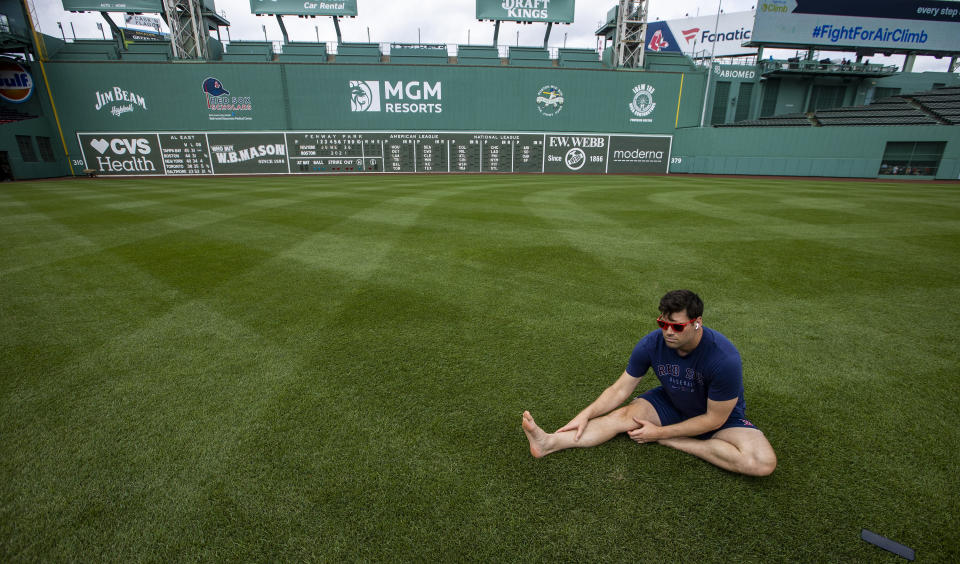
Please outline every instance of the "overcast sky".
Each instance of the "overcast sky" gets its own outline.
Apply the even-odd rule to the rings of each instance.
[[[400,43],[491,44],[493,37],[494,23],[476,21],[475,0],[358,0],[358,17],[341,19],[340,26],[344,42],[366,42],[368,38],[377,43]],[[598,46],[595,32],[605,19],[607,13],[617,2],[613,0],[576,0],[575,23],[568,25],[553,25],[549,43],[550,47],[577,47],[592,48]],[[99,13],[77,14],[63,11],[60,0],[34,0],[38,12],[40,32],[60,37],[59,21],[67,38],[101,38],[101,33],[96,24],[103,21]],[[249,0],[216,0],[216,10],[230,22],[229,39],[264,40],[264,27],[268,41],[282,41],[282,34],[275,16],[251,16]],[[724,0],[720,2],[700,0],[650,0],[648,21],[678,19],[688,16],[716,14],[719,6],[725,13],[752,10],[756,0]],[[336,42],[336,33],[330,17],[308,19],[285,15],[284,23],[291,41],[317,41]],[[537,46],[542,45],[547,24],[522,24],[502,22],[499,36],[499,44]],[[932,70],[947,71],[948,59],[937,60],[931,57],[919,57],[914,71]],[[902,63],[903,57],[895,56],[884,62],[882,57],[871,57],[872,62]],[[770,51],[775,57],[791,56],[794,52]],[[123,26],[123,14],[113,14],[114,21]],[[228,41],[228,31],[222,27],[221,40]]]

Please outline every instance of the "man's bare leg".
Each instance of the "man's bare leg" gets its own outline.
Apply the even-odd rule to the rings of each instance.
[[[523,413],[522,426],[530,444],[530,451],[534,457],[539,458],[558,451],[574,447],[582,448],[595,446],[608,441],[616,435],[639,427],[633,418],[651,421],[659,424],[659,417],[651,404],[644,399],[636,399],[632,403],[613,411],[606,415],[591,420],[579,440],[575,440],[576,430],[557,433],[546,433],[535,422],[528,410]]]
[[[765,476],[771,474],[776,467],[777,461],[773,448],[760,430],[748,428],[728,428],[715,433],[712,438],[704,440],[685,437],[659,440],[659,443],[693,455],[728,471],[754,476]]]

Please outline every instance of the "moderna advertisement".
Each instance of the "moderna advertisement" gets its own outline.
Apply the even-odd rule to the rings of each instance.
[[[753,10],[726,14],[721,14],[718,19],[716,14],[704,16],[663,21],[648,22],[646,34],[646,52],[667,52],[684,53],[695,58],[724,57],[756,54],[757,48],[743,47],[743,43],[751,41],[754,18]]]
[[[759,0],[751,40],[778,46],[820,46],[834,48],[865,48],[883,51],[931,53],[960,51],[960,2],[911,0],[892,2],[874,2],[850,0]]]

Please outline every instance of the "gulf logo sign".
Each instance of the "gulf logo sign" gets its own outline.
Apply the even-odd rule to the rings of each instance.
[[[34,82],[29,72],[23,67],[15,61],[10,59],[0,58],[0,98],[13,103],[22,103],[29,99],[34,89]]]

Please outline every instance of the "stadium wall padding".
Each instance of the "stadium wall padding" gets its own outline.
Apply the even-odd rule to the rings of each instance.
[[[960,126],[925,126],[780,127],[704,128],[681,130],[675,132],[670,171],[684,173],[803,176],[848,177],[874,177],[878,175],[884,151],[888,141],[945,141],[946,145],[936,179],[953,180],[960,178]]]
[[[546,131],[666,134],[674,132],[682,76],[684,81],[680,112],[680,126],[698,125],[705,73],[681,73],[562,69],[397,65],[345,65],[281,63],[109,63],[49,62],[47,71],[72,153],[77,153],[76,132],[175,131],[358,131],[409,130],[434,131]],[[363,112],[352,103],[352,88],[360,83],[372,97],[379,88],[379,111],[369,106]],[[563,93],[562,106],[543,109],[536,103],[540,90],[553,85]],[[652,89],[653,109],[632,107],[638,87]],[[227,93],[215,100],[202,88],[208,78],[214,78]]]
[[[39,66],[36,62],[19,62],[32,76],[34,87],[30,96],[25,102],[15,103],[0,99],[0,110],[4,113],[9,112],[29,118],[0,125],[0,151],[6,152],[14,179],[27,179],[57,177],[69,175],[70,170],[57,128],[50,103]],[[35,161],[25,161],[19,147],[17,136],[29,137],[35,153]],[[40,137],[49,138],[54,161],[45,161],[37,143]]]
[[[46,67],[72,163],[78,175],[84,162],[77,140],[77,132],[396,131],[594,132],[673,135],[671,172],[687,173],[859,177],[876,177],[887,141],[947,141],[937,179],[960,179],[960,127],[940,126],[699,128],[706,72],[625,71],[444,65],[182,62],[48,61]],[[29,109],[42,117],[4,126],[2,141],[8,148],[17,178],[37,178],[69,174],[38,68],[33,68],[38,106]],[[22,163],[13,137],[20,134],[51,136],[59,163]],[[537,102],[538,94],[547,86],[557,87],[564,97],[561,107],[545,107]],[[378,89],[380,109],[357,103],[353,93],[362,84],[371,96]],[[637,108],[637,88],[646,89],[656,106]],[[203,87],[212,78],[225,93],[215,98]],[[415,111],[389,111],[387,104],[416,104]],[[759,105],[760,93],[755,89],[753,106]]]

